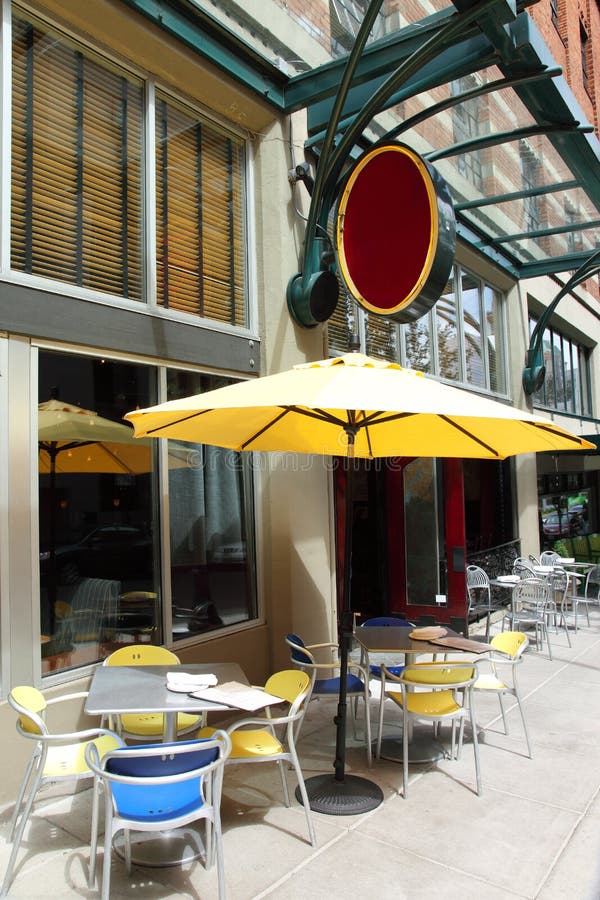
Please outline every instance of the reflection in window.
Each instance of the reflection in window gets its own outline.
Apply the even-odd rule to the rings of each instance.
[[[546,377],[540,389],[534,396],[534,404],[575,414],[592,415],[589,390],[589,350],[555,329],[550,328],[545,330],[542,343],[543,361],[546,371]],[[537,320],[530,316],[530,333],[532,333]]]
[[[173,639],[177,640],[221,627],[240,623],[256,616],[256,600],[254,570],[254,534],[252,520],[252,493],[251,470],[252,456],[217,447],[169,440],[169,520]],[[228,379],[188,372],[170,370],[167,374],[168,400],[210,390],[228,383]]]
[[[470,384],[485,387],[485,369],[482,322],[481,305],[482,299],[479,280],[475,278],[467,272],[463,272],[461,282],[461,292],[463,312],[466,373],[466,381]]]
[[[410,367],[423,372],[432,372],[431,343],[431,314],[427,314],[414,322],[403,326],[404,338],[404,351],[406,362]]]
[[[439,376],[456,381],[460,380],[460,365],[456,301],[454,294],[454,279],[451,277],[445,290],[435,307],[436,334],[439,365]]]
[[[155,474],[155,448],[151,442],[135,441],[131,427],[121,420],[126,411],[156,403],[154,370],[149,367],[53,352],[39,351],[39,501],[41,654],[43,674],[99,661],[121,643],[162,642],[159,561],[155,543],[158,532]]]
[[[481,99],[476,97],[464,101],[452,108],[452,118],[455,143],[461,143],[477,137],[483,132],[480,120]],[[480,149],[457,155],[456,162],[458,172],[466,179],[479,191],[483,191],[483,177],[482,158]],[[478,86],[474,76],[468,76],[451,82],[451,90],[454,95],[461,94]]]
[[[405,528],[406,541],[405,545],[406,561],[407,604],[411,604],[435,606],[435,597],[439,590],[438,568],[434,561],[438,559],[438,510],[436,480],[436,460],[427,458],[415,460],[404,468]]]

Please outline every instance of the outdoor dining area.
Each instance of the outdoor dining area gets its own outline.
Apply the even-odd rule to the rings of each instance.
[[[29,809],[26,794],[2,812],[0,856],[6,896],[108,896],[254,898],[346,895],[348,887],[389,897],[390,883],[401,896],[443,896],[480,897],[598,897],[600,872],[591,854],[599,818],[597,752],[600,727],[593,713],[600,695],[600,610],[598,586],[590,571],[577,579],[585,609],[556,605],[556,583],[545,601],[547,635],[536,643],[537,626],[514,618],[514,603],[481,619],[467,638],[441,627],[416,628],[402,618],[355,625],[348,661],[349,726],[345,735],[345,772],[377,786],[383,801],[366,813],[328,815],[309,810],[303,786],[331,771],[335,753],[339,671],[331,665],[338,647],[306,644],[298,635],[281,636],[290,654],[289,668],[273,676],[261,690],[251,687],[237,663],[181,665],[170,651],[151,646],[122,648],[96,670],[88,691],[60,701],[80,704],[85,731],[61,739],[82,748],[74,762],[76,781],[40,772]],[[55,705],[32,688],[12,689],[20,742],[31,745],[46,767],[60,749],[49,738]],[[550,579],[547,572],[504,582],[514,597],[521,583]],[[534,567],[563,568],[541,559]]]

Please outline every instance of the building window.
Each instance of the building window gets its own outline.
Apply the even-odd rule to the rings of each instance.
[[[156,111],[157,301],[163,307],[234,325],[246,325],[246,274],[244,217],[243,144],[157,93]]]
[[[589,81],[589,66],[588,61],[589,41],[589,37],[586,29],[582,22],[580,22],[580,39],[581,61],[582,76],[584,88],[589,91],[590,86]]]
[[[558,30],[559,25],[558,12],[558,0],[550,0],[551,20],[555,28]]]
[[[249,458],[213,447],[169,441],[164,456],[160,441],[134,440],[131,428],[121,420],[126,411],[156,403],[159,368],[40,349],[38,368],[40,599],[42,673],[49,674],[97,662],[123,643],[168,643],[177,641],[256,618],[252,479]],[[217,377],[167,369],[168,399],[217,386]],[[163,465],[168,468],[168,504],[162,508],[159,476]],[[160,538],[162,518],[168,526],[170,555]],[[76,430],[65,413],[70,407],[75,410]]]
[[[545,381],[540,389],[534,396],[534,404],[556,410],[574,414],[591,416],[589,368],[589,350],[554,328],[546,328],[543,338],[543,361],[546,371]],[[530,316],[530,335],[535,327],[537,320]]]
[[[453,135],[455,143],[461,143],[475,138],[483,132],[480,126],[480,98],[475,97],[458,104],[452,109]],[[479,191],[483,191],[483,171],[481,151],[474,150],[470,152],[457,155],[456,162],[458,172],[466,179]],[[451,82],[452,95],[459,95],[475,86],[470,78],[462,78]]]
[[[495,288],[460,266],[456,265],[443,293],[430,312],[410,324],[399,325],[391,319],[366,312],[343,291],[336,312],[327,325],[330,354],[347,352],[352,335],[358,335],[362,349],[371,356],[387,359],[442,378],[502,395],[506,395],[504,319],[504,297]]]
[[[43,27],[14,16],[13,23],[12,112],[12,165],[11,266],[17,270],[141,301],[143,292],[142,263],[142,85],[117,69],[102,64]]]

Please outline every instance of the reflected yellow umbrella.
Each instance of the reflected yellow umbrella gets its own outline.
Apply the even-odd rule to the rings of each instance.
[[[55,399],[51,399],[38,405],[38,428],[39,472],[43,474],[78,473],[140,474],[152,470],[152,449],[150,441],[135,441],[132,429],[127,425],[98,416],[95,412]]]
[[[136,436],[169,438],[217,445],[240,451],[287,451],[311,454],[372,458],[397,456],[501,459],[518,453],[586,449],[594,446],[545,418],[443,383],[390,362],[354,353],[298,366],[282,373],[258,378],[126,414],[125,418],[133,424]],[[338,705],[335,776],[317,776],[306,783],[312,807],[324,813],[343,814],[361,812],[378,806],[382,799],[380,788],[365,779],[344,775],[347,655],[352,631],[350,600],[352,525],[349,515],[346,520],[342,615],[340,630],[341,685]],[[348,479],[347,509],[352,505],[352,478]]]

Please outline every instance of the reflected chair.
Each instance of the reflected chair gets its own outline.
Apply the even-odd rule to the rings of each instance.
[[[231,750],[230,737],[223,731],[216,731],[209,740],[192,740],[156,745],[117,748],[101,757],[93,747],[86,750],[86,760],[95,777],[92,817],[89,880],[89,888],[95,885],[99,816],[99,793],[104,792],[104,847],[102,889],[102,900],[110,898],[111,853],[113,839],[117,833],[124,831],[124,854],[127,872],[131,872],[131,832],[161,832],[201,820],[205,820],[205,865],[209,868],[216,850],[219,898],[224,900],[225,894],[220,807],[224,764]]]
[[[384,703],[385,697],[390,698],[402,710],[403,736],[403,796],[407,798],[408,788],[409,741],[410,727],[415,720],[432,721],[437,729],[444,721],[452,724],[450,759],[458,758],[462,749],[465,719],[469,718],[472,728],[477,794],[482,792],[478,741],[472,690],[477,678],[477,666],[473,663],[444,661],[428,663],[418,663],[407,665],[399,678],[394,676],[382,665],[382,694],[380,702],[377,756],[380,757]],[[458,743],[456,730],[459,724]]]
[[[488,658],[482,658],[477,662],[480,668],[489,663],[489,671],[485,672],[480,671],[473,687],[474,691],[497,695],[499,702],[505,733],[508,734],[508,726],[504,706],[502,700],[503,696],[513,696],[516,700],[521,717],[528,750],[528,756],[532,758],[532,751],[522,703],[518,686],[516,669],[523,659],[523,655],[529,644],[527,636],[523,632],[506,631],[492,638],[491,643],[493,650]],[[500,670],[506,671],[510,669],[510,680],[500,676]]]
[[[340,666],[339,661],[318,662],[314,652],[322,653],[326,651],[338,650],[338,645],[332,642],[306,645],[298,635],[291,633],[285,639],[291,650],[290,656],[293,663],[299,668],[311,675],[311,687],[310,700],[329,697],[338,699],[340,685],[340,676],[323,678],[317,678],[319,674],[339,670]],[[365,668],[358,663],[348,662],[347,693],[353,724],[354,734],[356,738],[356,704],[361,697],[364,701],[365,723],[365,732],[368,766],[372,763],[370,718],[369,711],[369,679]]]
[[[17,714],[17,732],[33,742],[32,755],[27,765],[17,798],[12,818],[9,838],[13,843],[0,894],[6,896],[11,884],[15,862],[26,824],[29,819],[36,795],[44,785],[68,779],[79,780],[93,776],[84,758],[87,746],[94,746],[99,757],[121,745],[122,741],[119,737],[106,729],[97,727],[70,733],[53,733],[46,722],[48,709],[64,703],[85,698],[88,692],[77,692],[47,700],[41,692],[34,687],[23,685],[14,687],[8,695],[8,702]]]
[[[586,576],[584,596],[588,603],[595,605],[600,606],[600,565],[595,565],[589,569]]]
[[[227,764],[276,762],[279,768],[285,803],[289,808],[290,800],[284,762],[289,763],[294,769],[306,817],[311,846],[316,846],[316,837],[312,820],[309,800],[306,791],[305,784],[296,749],[297,734],[310,697],[311,679],[307,673],[296,669],[281,671],[272,675],[263,687],[266,692],[282,699],[288,704],[288,710],[279,714],[278,708],[274,706],[274,714],[268,706],[265,716],[245,717],[228,726],[227,731],[231,739],[232,749]],[[211,733],[210,727],[200,730],[198,737],[204,737]]]
[[[164,732],[164,715],[160,713],[128,713],[108,719],[110,726],[126,740],[147,741],[153,739],[162,740]],[[179,666],[180,661],[176,654],[166,648],[149,644],[127,645],[116,650],[103,661],[105,666],[160,665]],[[177,736],[191,733],[203,724],[203,716],[187,713],[177,713]]]
[[[502,623],[502,632],[507,623],[510,631],[533,630],[535,634],[536,650],[542,649],[545,640],[548,647],[549,658],[553,659],[548,629],[548,617],[556,613],[556,605],[550,596],[551,586],[547,580],[536,578],[528,578],[517,582],[512,590],[511,607],[504,615]]]

